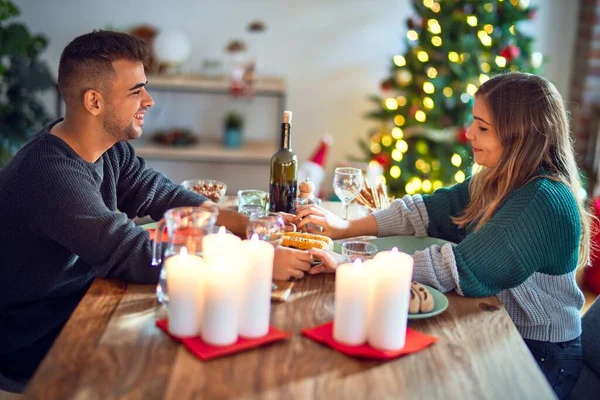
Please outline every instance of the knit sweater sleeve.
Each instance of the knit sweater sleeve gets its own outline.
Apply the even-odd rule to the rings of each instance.
[[[22,182],[30,182],[22,188],[24,195],[23,207],[26,225],[42,240],[50,240],[57,244],[57,252],[66,249],[88,265],[97,277],[113,277],[136,283],[157,283],[160,269],[151,267],[151,257],[152,251],[148,233],[142,227],[137,227],[122,213],[113,211],[107,207],[99,189],[103,183],[102,178],[94,174],[93,168],[82,160],[51,152],[31,159],[27,168],[22,173]]]
[[[429,220],[428,231],[429,236],[443,239],[459,243],[466,235],[466,231],[454,223],[451,218],[462,215],[469,201],[469,189],[470,177],[462,183],[446,188],[437,189],[432,195],[423,195],[423,200]]]
[[[470,234],[458,245],[433,246],[423,251],[418,251],[413,255],[415,262],[413,279],[445,291],[456,289],[460,293],[470,297],[483,297],[497,294],[503,290],[513,288],[521,284],[535,272],[540,272],[552,275],[560,275],[576,269],[581,226],[576,205],[568,189],[557,187],[552,182],[550,191],[545,186],[532,195],[531,190],[526,190],[510,198],[492,219],[479,230]],[[541,184],[547,186],[547,182]]]
[[[118,167],[117,196],[119,209],[131,218],[149,215],[155,220],[161,219],[165,211],[173,207],[190,206],[197,206],[207,200],[207,198],[184,188],[180,185],[174,183],[161,173],[147,167],[144,159],[136,156],[133,147],[127,142],[118,142],[111,151],[109,156],[114,164],[113,168]]]
[[[407,195],[400,199],[394,200],[388,209],[377,211],[372,214],[376,219],[378,227],[378,237],[398,235],[412,235],[420,237],[427,236],[428,216],[421,195],[415,195],[413,196]]]

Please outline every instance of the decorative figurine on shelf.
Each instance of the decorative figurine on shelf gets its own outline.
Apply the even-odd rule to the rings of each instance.
[[[177,30],[166,30],[158,33],[153,42],[153,49],[156,57],[160,63],[159,73],[180,72],[181,67],[188,59],[191,53],[191,43],[189,38],[184,32]]]
[[[266,26],[261,20],[255,20],[248,24],[247,30],[250,34],[248,39],[250,43],[246,65],[247,76],[244,80],[254,80],[257,71],[264,75],[264,62],[262,62],[263,57],[262,52],[264,48],[262,43],[264,34],[266,30]]]
[[[225,118],[224,129],[224,145],[229,148],[240,148],[243,143],[243,119],[242,115],[236,112],[229,112]]]
[[[158,144],[172,146],[188,146],[194,144],[198,141],[198,137],[189,129],[185,128],[175,128],[168,130],[155,132],[151,137],[150,135],[151,140]]]
[[[145,41],[150,47],[150,55],[148,64],[146,67],[146,73],[155,73],[159,72],[159,63],[156,58],[154,50],[154,40],[158,33],[157,29],[150,25],[142,24],[143,25],[138,25],[132,28],[130,34],[141,40]]]
[[[246,64],[245,55],[247,46],[242,40],[231,40],[226,47],[226,52],[230,54],[232,59],[231,71],[230,94],[234,97],[241,97],[253,93],[253,80],[248,81],[248,68]],[[251,66],[252,74],[254,67],[253,62]]]

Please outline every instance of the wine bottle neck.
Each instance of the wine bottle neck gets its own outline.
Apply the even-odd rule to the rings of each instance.
[[[291,149],[291,124],[289,123],[282,123],[281,128],[281,145],[280,143],[281,148]]]

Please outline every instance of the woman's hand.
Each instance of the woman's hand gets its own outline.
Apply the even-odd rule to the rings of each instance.
[[[285,231],[288,232],[296,232],[297,228],[295,219],[295,215],[283,212],[279,212],[278,214],[282,217],[285,223]]]
[[[316,248],[312,248],[307,251],[316,259],[322,261],[322,264],[318,265],[314,267],[309,270],[309,274],[329,273],[333,273],[338,266],[343,263],[343,256],[333,252],[326,250]]]
[[[334,239],[338,239],[346,237],[346,231],[349,225],[349,222],[337,216],[333,213],[317,205],[312,204],[299,207],[295,219],[298,230],[306,230],[308,224],[313,224],[321,227],[322,231],[317,230],[308,226],[308,231],[311,233],[315,233],[324,235]]]
[[[285,247],[277,247],[275,250],[275,254],[273,272],[273,280],[288,280],[291,278],[299,279],[303,278],[305,273],[309,270],[313,261],[313,256],[309,252]]]

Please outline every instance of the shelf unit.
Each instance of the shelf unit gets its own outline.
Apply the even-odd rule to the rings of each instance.
[[[217,142],[200,138],[200,144],[183,147],[163,146],[146,142],[133,142],[137,154],[145,159],[149,166],[161,171],[177,182],[185,179],[200,178],[221,180],[226,183],[230,194],[240,189],[267,189],[271,155],[276,151],[278,141],[275,136],[272,141],[253,142],[247,141],[240,149],[230,149]],[[226,96],[230,96],[230,80],[224,77],[209,77],[187,74],[185,75],[148,75],[147,89],[152,93],[157,91],[194,93]],[[278,126],[285,107],[286,97],[285,81],[278,78],[260,77],[254,84],[254,97],[274,98],[277,108],[276,119],[273,126]]]
[[[229,95],[230,87],[230,82],[228,78],[222,77],[207,77],[202,75],[187,74],[183,75],[147,75],[148,82],[147,87],[151,91],[190,92],[204,94]],[[276,99],[278,110],[276,123],[280,124],[280,119],[285,109],[286,95],[286,90],[285,83],[282,79],[273,77],[262,77],[257,79],[254,85],[254,97],[271,97]]]
[[[263,164],[266,162],[270,162],[270,158],[277,149],[274,142],[246,142],[241,148],[231,149],[224,147],[221,143],[215,142],[206,142],[204,141],[200,144],[196,144],[188,146],[166,146],[145,142],[133,143],[136,150],[136,154],[145,158],[158,159],[172,161],[196,161],[211,162],[234,161],[239,163],[258,164]]]

